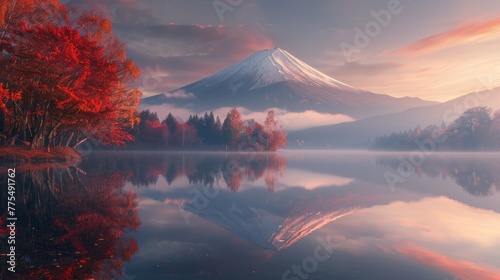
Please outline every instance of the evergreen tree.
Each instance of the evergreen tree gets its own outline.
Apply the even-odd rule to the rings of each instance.
[[[137,143],[143,141],[145,136],[149,131],[150,127],[150,124],[155,122],[159,122],[159,120],[156,112],[152,112],[149,110],[144,110],[139,113],[139,118],[140,120],[138,124],[132,129],[132,135],[134,136],[136,144]]]
[[[199,120],[199,117],[196,113],[194,116],[192,115],[191,114],[188,120],[187,124],[191,126],[196,127]]]
[[[177,131],[179,127],[179,123],[178,122],[171,113],[169,113],[166,118],[163,122],[164,123],[168,126],[170,134],[173,135],[174,135],[176,131]]]
[[[222,128],[222,124],[220,119],[218,115],[216,118],[215,127],[215,135],[216,141],[220,146],[222,138],[222,136],[221,138]]]
[[[210,114],[206,114],[204,118],[204,125],[206,137],[205,140],[206,140],[206,144],[211,145],[217,145],[218,143],[217,135],[215,118],[213,112],[210,112]]]
[[[227,147],[230,146],[232,135],[232,129],[229,117],[229,114],[228,114],[225,119],[222,126],[221,131],[221,144]]]

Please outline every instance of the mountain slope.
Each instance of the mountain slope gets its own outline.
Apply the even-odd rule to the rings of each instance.
[[[409,129],[413,129],[419,125],[423,127],[433,124],[439,125],[443,122],[448,124],[462,113],[468,108],[478,106],[485,106],[490,107],[496,110],[500,109],[500,87],[490,90],[471,93],[447,102],[435,105],[410,109],[402,112],[372,117],[349,123],[343,123],[329,126],[317,127],[288,133],[288,140],[291,146],[299,140],[306,144],[301,147],[314,148],[323,148],[327,147],[336,148],[368,148],[377,136],[381,136],[395,132],[399,132]]]
[[[282,108],[292,112],[302,112],[308,110],[334,114],[345,114],[355,118],[362,118],[385,113],[397,112],[416,107],[430,105],[436,103],[414,98],[395,98],[387,95],[377,94],[355,88],[334,79],[313,68],[284,50],[275,47],[275,49],[256,52],[245,59],[213,75],[166,94],[162,94],[143,99],[142,103],[143,107],[160,105],[166,103],[196,111],[205,111],[223,107],[243,107],[255,111],[263,111],[273,107]]]

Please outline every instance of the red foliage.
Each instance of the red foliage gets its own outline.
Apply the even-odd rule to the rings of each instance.
[[[18,239],[22,241],[19,250],[33,259],[32,267],[23,264],[17,273],[24,279],[108,279],[120,272],[124,262],[130,261],[131,257],[138,249],[135,239],[125,238],[124,233],[130,230],[136,230],[140,224],[136,209],[138,194],[122,191],[125,180],[130,177],[130,173],[121,172],[107,173],[91,172],[91,174],[79,174],[75,171],[61,172],[49,172],[45,170],[38,170],[19,178],[19,191],[22,192],[32,186],[38,189],[37,196],[33,197],[34,201],[43,200],[44,204],[38,205],[32,201],[25,201],[22,209],[27,211],[20,211],[19,215],[25,215],[22,221],[30,221],[29,224],[21,223],[18,227],[31,229],[31,224],[38,225],[36,231],[24,230],[18,234]],[[47,197],[55,199],[48,202]],[[58,173],[62,178],[56,178]],[[50,190],[49,196],[45,195]]]
[[[3,53],[0,65],[0,82],[8,86],[8,91],[0,87],[0,109],[5,112],[13,111],[16,113],[7,115],[6,124],[7,130],[12,133],[6,136],[14,139],[21,136],[35,148],[67,144],[77,145],[87,138],[99,139],[103,144],[121,145],[132,139],[126,128],[134,125],[137,120],[135,107],[139,104],[140,92],[130,87],[131,83],[138,77],[139,70],[132,61],[126,59],[124,45],[111,35],[112,31],[109,20],[90,13],[76,11],[77,18],[72,22],[62,20],[55,23],[39,23],[31,21],[17,22],[6,30],[8,36],[0,37],[0,49]]]
[[[7,114],[11,114],[10,110],[11,106],[8,106],[8,103],[11,103],[16,101],[20,99],[21,97],[21,93],[19,92],[13,93],[8,90],[9,89],[4,89],[2,84],[0,81],[0,110]]]

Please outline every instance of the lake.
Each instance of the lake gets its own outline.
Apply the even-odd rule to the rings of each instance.
[[[376,153],[352,151],[282,151],[275,154],[233,153],[153,152],[94,152],[76,166],[51,165],[45,166],[16,167],[16,273],[9,272],[3,260],[1,279],[187,279],[427,279],[500,279],[500,154],[433,154],[416,156],[408,153]],[[8,169],[16,166],[1,166],[1,180],[7,184]],[[8,250],[6,239],[8,231],[1,233],[3,258]],[[6,212],[7,190],[2,195],[2,213]],[[3,230],[7,221],[5,213],[1,220]]]

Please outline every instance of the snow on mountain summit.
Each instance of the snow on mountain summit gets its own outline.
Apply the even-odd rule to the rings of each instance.
[[[276,47],[275,49],[262,51],[262,54],[266,57],[262,60],[262,64],[270,64],[273,66],[265,66],[271,69],[271,71],[278,71],[273,74],[282,79],[279,81],[296,81],[312,85],[336,87],[347,90],[355,90],[353,87],[336,80],[324,74],[310,66],[286,51]],[[273,72],[268,72],[269,76],[272,76]],[[254,55],[260,55],[258,52]]]
[[[397,98],[387,95],[374,93],[347,85],[315,69],[283,49],[275,48],[257,52],[234,64],[214,74],[168,93],[160,94],[142,99],[141,103],[144,109],[154,108],[161,111],[160,105],[173,106],[199,112],[210,111],[218,108],[243,107],[252,111],[263,112],[273,108],[283,108],[290,112],[302,112],[311,111],[339,115],[344,115],[356,119],[402,111],[416,107],[430,105],[434,103],[415,98]]]
[[[223,83],[230,83],[235,91],[245,86],[245,90],[252,90],[262,88],[274,84],[282,82],[294,82],[314,86],[334,88],[351,91],[358,91],[354,88],[334,79],[326,75],[315,69],[286,51],[279,48],[273,48],[256,52],[243,60],[235,64],[230,66],[215,74],[178,90],[194,90],[199,86],[208,87]]]

